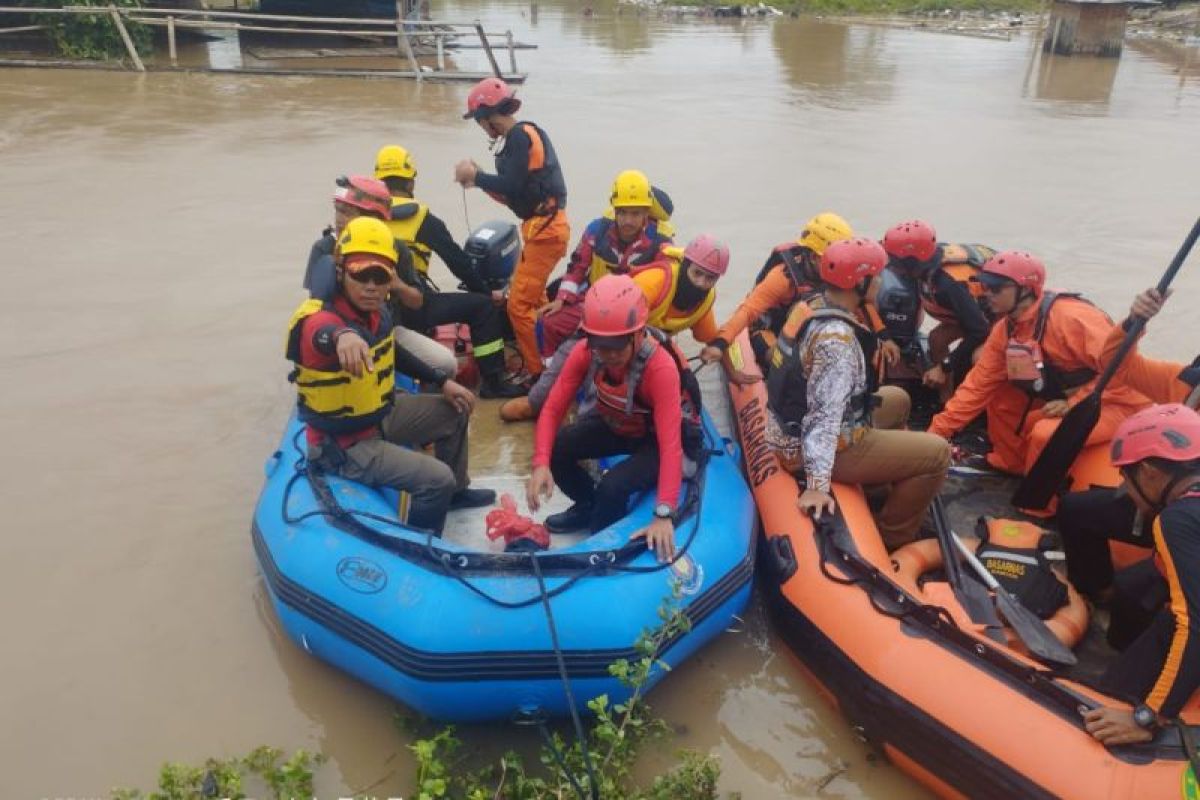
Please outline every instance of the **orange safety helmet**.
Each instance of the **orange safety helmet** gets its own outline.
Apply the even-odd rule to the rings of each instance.
[[[932,226],[921,220],[913,220],[895,225],[886,232],[882,244],[889,256],[898,259],[912,258],[919,262],[926,262],[933,258],[937,251],[937,240],[936,233]]]
[[[819,277],[824,283],[843,289],[852,289],[858,286],[864,281],[881,273],[888,261],[887,254],[879,243],[865,238],[855,238],[833,242],[825,251],[821,258],[819,269]]]
[[[615,338],[628,336],[644,329],[649,313],[648,305],[645,295],[630,275],[609,275],[601,278],[589,289],[584,299],[581,326],[584,332],[591,336]]]
[[[482,119],[493,113],[510,114],[515,113],[521,107],[521,101],[515,97],[515,90],[501,79],[492,77],[481,80],[470,90],[467,99],[467,112],[463,115],[463,119]]]
[[[1046,274],[1045,267],[1041,261],[1027,252],[1010,250],[998,253],[990,258],[982,267],[980,279],[987,286],[988,280],[983,276],[992,275],[1008,279],[1021,288],[1030,289],[1035,295],[1040,296],[1043,290]]]
[[[391,212],[391,196],[387,186],[381,180],[364,176],[342,176],[336,182],[338,187],[333,196],[334,203],[342,203],[362,210],[383,220],[389,219]]]

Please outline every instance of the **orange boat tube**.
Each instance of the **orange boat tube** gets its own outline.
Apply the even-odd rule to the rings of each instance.
[[[763,436],[767,405],[765,383],[729,386],[746,470],[761,516],[764,536],[760,538],[759,577],[777,630],[827,697],[832,697],[851,725],[902,769],[942,797],[1010,800],[1017,798],[1137,799],[1197,797],[1195,778],[1179,731],[1174,726],[1159,730],[1153,743],[1106,748],[1085,732],[1080,711],[1103,705],[1127,705],[1079,682],[1066,679],[1014,648],[987,639],[955,602],[951,591],[937,592],[932,581],[918,587],[919,564],[897,568],[885,550],[860,488],[834,484],[838,512],[816,526],[797,509],[798,484],[780,467]],[[1056,633],[1069,640],[1081,634],[1080,603],[1074,602],[1056,623]],[[736,367],[749,374],[759,373],[744,333],[728,352]],[[1200,740],[1200,710],[1194,697],[1182,716]]]

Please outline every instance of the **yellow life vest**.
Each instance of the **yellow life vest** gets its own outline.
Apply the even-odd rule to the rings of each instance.
[[[394,237],[407,245],[412,254],[414,266],[422,274],[427,274],[432,253],[430,248],[417,240],[417,234],[428,213],[428,206],[410,198],[399,198],[393,197],[392,202],[391,218],[386,222]]]
[[[286,356],[295,363],[295,368],[289,377],[297,386],[297,408],[300,419],[316,429],[333,434],[353,433],[378,423],[388,412],[392,404],[395,378],[394,359],[395,355],[390,316],[384,311],[377,333],[373,334],[357,322],[347,319],[332,304],[313,298],[302,303],[293,314],[288,329]],[[370,353],[373,370],[356,377],[343,370],[330,371],[311,368],[300,363],[300,338],[304,320],[322,309],[337,315],[345,325],[363,337],[371,347]]]
[[[669,277],[664,282],[663,289],[657,298],[649,298],[650,308],[647,325],[663,331],[670,335],[692,328],[711,309],[716,297],[715,289],[710,289],[696,307],[682,316],[672,316],[672,311],[679,312],[672,308],[680,278],[683,249],[673,246],[662,249],[663,254],[669,258]]]

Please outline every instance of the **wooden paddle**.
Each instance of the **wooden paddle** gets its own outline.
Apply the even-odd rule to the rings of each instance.
[[[963,575],[961,568],[960,556],[950,537],[952,535],[942,497],[935,496],[931,510],[943,561],[943,569],[955,597],[973,622],[983,625],[985,634],[999,643],[1005,643],[1002,626],[990,597],[984,585]]]
[[[1089,395],[1071,408],[1063,418],[1035,463],[1014,492],[1012,503],[1015,507],[1025,509],[1044,509],[1061,487],[1068,472],[1098,422],[1101,409],[1101,395],[1135,342],[1147,321],[1137,317],[1132,323],[1120,348],[1102,374]],[[1198,219],[1156,287],[1159,292],[1165,292],[1191,251],[1200,234],[1200,219]]]
[[[995,608],[1026,646],[1032,655],[1048,663],[1071,667],[1077,663],[1074,653],[1051,632],[1042,619],[1028,609],[1012,594],[1002,587],[975,555],[954,533],[950,531],[950,538],[978,575],[994,594]]]

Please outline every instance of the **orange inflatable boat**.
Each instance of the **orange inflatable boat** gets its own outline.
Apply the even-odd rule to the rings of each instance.
[[[1196,780],[1181,733],[1175,726],[1159,730],[1153,743],[1106,748],[1085,732],[1080,712],[1101,705],[1128,705],[1049,669],[1018,650],[985,637],[958,606],[946,583],[931,579],[920,585],[919,575],[937,565],[922,544],[894,560],[884,549],[863,495],[856,486],[834,485],[838,513],[816,526],[797,509],[798,486],[792,476],[781,469],[764,439],[766,391],[761,383],[729,386],[747,475],[756,499],[765,535],[760,540],[759,577],[777,629],[807,673],[864,739],[878,747],[890,760],[940,796],[951,798],[1028,798],[1133,799],[1198,797]],[[1072,645],[1086,625],[1086,608],[1075,596],[1050,625],[1060,637]],[[758,372],[743,334],[729,353],[746,373]],[[1194,697],[1183,715],[1195,739],[1200,739],[1200,705]]]

